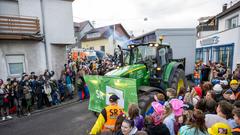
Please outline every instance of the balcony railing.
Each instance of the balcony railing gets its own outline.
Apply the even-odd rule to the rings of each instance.
[[[217,26],[213,25],[199,25],[198,24],[197,29],[198,32],[205,31],[213,31],[217,30]]]
[[[0,16],[0,39],[16,39],[14,38],[21,39],[30,38],[31,40],[31,36],[33,38],[38,37],[39,39],[40,32],[40,28],[39,19],[35,17],[28,17],[4,16]]]

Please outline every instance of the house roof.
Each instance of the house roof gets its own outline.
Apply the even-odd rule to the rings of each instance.
[[[78,32],[83,30],[84,27],[88,24],[89,24],[93,27],[91,23],[87,20],[88,21],[79,22],[81,23],[74,22],[74,27],[77,27],[79,29],[77,30]]]
[[[148,32],[139,36],[133,38],[132,40],[135,40],[146,36],[154,33],[159,29],[155,29],[155,30]]]
[[[240,6],[240,1],[238,2],[224,11],[220,13],[215,17],[220,18],[236,10],[239,10]]]
[[[121,24],[115,24],[113,25],[110,25],[106,26],[93,29],[86,33],[86,35],[82,38],[82,42],[83,41],[95,40],[108,38],[112,33],[114,28],[114,25],[115,25],[115,28],[115,29],[120,28],[124,33],[127,37],[128,38],[130,38],[129,34],[127,32]],[[87,35],[92,33],[99,33],[99,36],[98,36],[94,38],[89,38],[88,40]]]

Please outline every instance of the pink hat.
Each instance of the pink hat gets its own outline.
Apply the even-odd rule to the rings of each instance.
[[[151,102],[153,103],[151,104],[156,113],[161,114],[162,114],[164,110],[163,105],[160,104],[160,103],[153,101],[155,102]]]
[[[182,100],[177,99],[173,99],[168,102],[171,104],[173,111],[175,115],[175,116],[179,116],[182,115],[183,111],[183,108],[184,104]]]

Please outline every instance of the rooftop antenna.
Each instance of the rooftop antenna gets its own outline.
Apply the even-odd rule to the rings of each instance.
[[[93,20],[92,23],[93,27],[95,27],[96,21]]]

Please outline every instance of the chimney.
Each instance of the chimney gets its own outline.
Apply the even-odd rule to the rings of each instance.
[[[227,3],[225,3],[222,8],[222,12],[224,12],[227,8]]]

